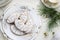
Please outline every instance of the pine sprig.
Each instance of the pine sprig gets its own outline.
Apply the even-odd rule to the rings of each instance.
[[[49,22],[48,28],[51,29],[57,26],[58,26],[57,21],[60,20],[60,14],[56,14],[58,15],[54,15],[56,16],[52,18],[51,19]]]
[[[40,6],[39,12],[43,12],[40,14],[47,18],[48,18],[52,19],[48,22],[48,26],[49,30],[50,30],[59,24],[57,24],[57,21],[60,20],[60,13],[58,12],[53,8],[50,8],[46,7],[42,2],[42,7]]]
[[[40,15],[43,15],[50,18],[54,17],[55,14],[56,16],[57,11],[55,9],[46,7],[43,3],[41,8],[40,6],[40,9],[39,10],[43,13]]]

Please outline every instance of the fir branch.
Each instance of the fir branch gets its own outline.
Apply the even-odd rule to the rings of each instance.
[[[56,16],[50,19],[52,20],[49,21],[49,25],[48,26],[49,30],[57,26],[58,26],[57,21],[60,20],[60,13],[53,16]]]
[[[46,16],[50,18],[54,17],[55,14],[56,16],[57,11],[55,9],[46,7],[43,3],[41,8],[40,6],[40,9],[38,9],[42,12],[41,16],[42,15]]]
[[[46,7],[42,2],[42,7],[40,6],[39,12],[42,12],[41,16],[42,14],[43,16],[51,19],[48,23],[48,26],[49,30],[50,30],[56,26],[58,24],[56,23],[59,19],[60,21],[60,13],[55,10],[56,9]]]
[[[54,18],[53,18],[48,22],[48,26],[49,30],[53,30],[51,29],[57,26],[57,25],[56,21],[58,21]]]

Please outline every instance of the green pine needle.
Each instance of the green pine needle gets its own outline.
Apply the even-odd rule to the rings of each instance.
[[[47,18],[48,18],[52,19],[47,23],[49,23],[48,26],[49,30],[50,30],[55,27],[56,24],[57,26],[57,21],[60,20],[60,13],[55,10],[56,9],[46,7],[42,2],[42,6],[38,7],[40,8],[39,11],[41,14],[41,15],[42,15]],[[42,12],[43,13],[41,13],[41,12]]]

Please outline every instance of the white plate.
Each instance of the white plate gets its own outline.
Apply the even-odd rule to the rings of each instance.
[[[3,34],[5,35],[5,37],[9,38],[14,40],[30,40],[33,37],[33,34],[34,36],[36,35],[34,35],[35,33],[28,34],[23,36],[18,36],[18,35],[16,35],[12,33],[10,28],[11,26],[10,26],[11,25],[6,22],[6,19],[5,19],[7,16],[9,16],[9,14],[12,15],[11,13],[17,12],[15,12],[21,10],[19,6],[14,6],[15,7],[7,8],[7,10],[5,11],[5,14],[4,14],[4,19],[3,19],[3,27],[2,28],[3,29]],[[32,14],[36,13],[33,10],[30,10],[28,9],[31,12],[28,14],[32,16]],[[36,27],[34,26],[33,30]],[[23,8],[23,6],[21,8]],[[11,10],[13,10],[12,12]],[[31,18],[32,19],[32,17]],[[8,14],[8,15],[7,14]],[[5,34],[4,33],[5,33]]]

